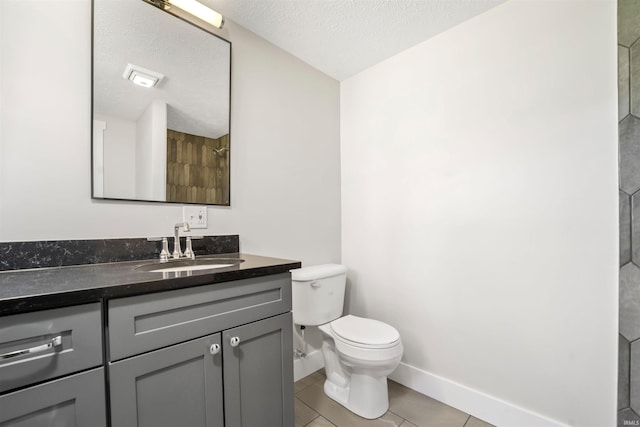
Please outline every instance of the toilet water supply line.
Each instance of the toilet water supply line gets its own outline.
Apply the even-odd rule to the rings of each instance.
[[[306,357],[307,344],[304,338],[305,332],[306,327],[304,325],[300,325],[301,336],[303,343],[304,348],[301,351],[301,349],[297,347],[294,352],[294,357],[296,358],[305,359]]]

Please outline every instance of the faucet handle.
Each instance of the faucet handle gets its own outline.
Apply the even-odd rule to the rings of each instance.
[[[186,240],[186,248],[184,252],[184,256],[193,259],[195,259],[195,253],[193,252],[192,245],[192,237],[187,235]]]
[[[170,253],[169,254],[168,247],[168,239],[165,237],[149,237],[148,236],[147,241],[154,242],[161,241],[162,243],[162,247],[161,251],[159,255],[160,262],[164,262],[168,261]]]
[[[161,262],[167,262],[170,254],[168,248],[168,240],[166,237],[162,237],[162,249],[159,256]]]

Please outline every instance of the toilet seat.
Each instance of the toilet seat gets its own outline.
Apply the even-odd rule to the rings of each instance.
[[[373,349],[385,349],[393,347],[397,345],[400,339],[400,334],[395,328],[383,322],[377,320],[359,317],[351,315],[347,315],[330,323],[330,327],[334,338],[345,344],[360,348]]]
[[[359,361],[365,364],[384,364],[400,358],[403,352],[403,346],[398,331],[389,325],[376,320],[348,315],[323,325],[318,326],[320,330],[332,338],[335,348],[341,359],[346,358]],[[361,341],[371,341],[366,343]]]

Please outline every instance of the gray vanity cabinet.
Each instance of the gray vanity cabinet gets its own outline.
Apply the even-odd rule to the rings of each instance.
[[[285,273],[204,286],[136,296],[109,301],[109,364],[111,419],[113,427],[203,426],[210,427],[293,427],[293,360],[290,275]]]

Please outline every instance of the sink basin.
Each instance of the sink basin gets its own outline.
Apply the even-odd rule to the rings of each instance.
[[[143,265],[135,269],[139,271],[150,272],[162,272],[166,273],[171,272],[178,272],[216,269],[230,267],[237,265],[245,261],[243,259],[233,258],[202,258],[200,259],[195,259],[171,260],[165,263],[155,262]]]

